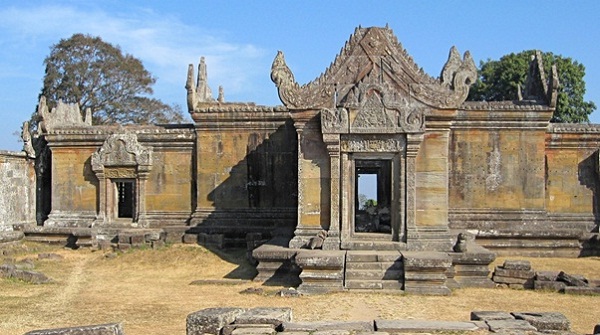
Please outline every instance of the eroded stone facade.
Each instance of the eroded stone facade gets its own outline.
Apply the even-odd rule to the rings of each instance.
[[[50,113],[40,100],[41,117],[37,163],[46,172],[38,173],[38,223],[48,227],[109,228],[166,228],[190,234],[221,235],[233,244],[245,243],[245,236],[280,237],[287,248],[306,248],[316,236],[324,240],[316,244],[324,249],[437,251],[450,252],[459,231],[466,232],[487,248],[501,253],[557,254],[577,256],[587,240],[598,228],[598,176],[600,136],[599,126],[549,124],[555,106],[558,83],[555,68],[547,79],[539,56],[532,61],[526,86],[519,94],[519,101],[491,102],[465,102],[470,84],[477,78],[476,68],[468,51],[462,56],[453,47],[438,79],[428,76],[416,65],[389,28],[357,28],[329,68],[313,81],[304,85],[297,84],[282,52],[277,53],[270,74],[284,106],[269,107],[246,103],[225,103],[222,87],[217,99],[212,98],[205,61],[201,59],[196,82],[193,65],[189,69],[186,84],[188,108],[194,123],[186,125],[140,126],[93,126],[76,106],[61,103]],[[360,174],[376,175],[378,206],[368,213],[358,203],[357,184]]]

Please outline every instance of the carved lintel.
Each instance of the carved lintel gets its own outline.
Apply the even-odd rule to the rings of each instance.
[[[398,136],[390,137],[385,137],[369,135],[347,135],[342,137],[340,144],[340,151],[345,152],[403,152],[406,146],[406,142],[403,137]]]

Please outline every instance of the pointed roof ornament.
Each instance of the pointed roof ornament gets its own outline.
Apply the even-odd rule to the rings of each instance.
[[[271,77],[278,89],[279,97],[286,107],[293,109],[329,108],[332,101],[353,101],[344,97],[348,94],[352,94],[360,83],[376,80],[379,85],[390,87],[399,100],[416,100],[433,108],[456,108],[464,102],[468,94],[469,87],[477,78],[477,69],[468,51],[462,59],[455,48],[451,49],[450,56],[440,79],[433,78],[423,72],[398,41],[388,25],[384,28],[376,27],[364,28],[358,26],[331,65],[318,78],[303,86],[295,82],[293,74],[286,64],[283,54],[280,50],[275,58],[272,66]],[[338,98],[333,97],[336,93]]]
[[[544,68],[542,55],[541,51],[537,50],[532,54],[524,89],[523,90],[519,84],[518,91],[519,100],[540,100],[546,102],[551,107],[556,107],[558,89],[559,83],[556,65],[553,65],[550,72],[550,76],[547,80]]]
[[[215,100],[212,95],[212,91],[208,85],[207,66],[205,61],[205,57],[201,57],[199,62],[196,83],[193,82],[194,72],[194,68],[192,64],[189,63],[186,83],[188,111],[191,113],[195,110],[199,108],[199,105],[209,103],[224,102],[224,96],[222,87],[219,87],[219,96],[218,100]]]

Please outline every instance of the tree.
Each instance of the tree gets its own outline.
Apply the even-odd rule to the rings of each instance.
[[[103,41],[100,37],[96,37],[80,34],[75,34],[67,39],[62,39],[56,44],[52,46],[50,54],[45,60],[45,73],[41,95],[46,96],[50,108],[54,107],[59,98],[68,103],[79,103],[82,113],[90,107],[94,124],[127,123],[155,123],[182,122],[184,118],[179,107],[167,105],[159,100],[147,96],[153,93],[151,86],[157,81],[144,67],[141,61],[131,55],[122,53],[120,48]]]
[[[535,51],[531,50],[502,56],[499,60],[488,60],[480,63],[478,73],[479,77],[470,90],[468,100],[497,101],[518,99],[518,87],[524,87],[530,60]],[[550,52],[546,52],[541,54],[547,79],[551,70],[551,65],[556,64],[559,82],[557,105],[551,122],[581,123],[589,121],[589,115],[597,108],[593,101],[584,101],[584,95],[586,90],[584,81],[585,69],[584,65],[567,57],[556,55]]]

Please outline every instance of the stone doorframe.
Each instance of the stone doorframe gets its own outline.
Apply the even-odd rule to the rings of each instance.
[[[355,159],[365,159],[390,160],[392,165],[392,199],[391,210],[393,231],[388,240],[400,243],[407,243],[407,232],[416,230],[416,157],[423,138],[423,133],[413,134],[409,133],[372,135],[366,134],[331,134],[323,133],[323,137],[330,159],[330,224],[327,238],[322,248],[331,250],[351,248],[353,240],[369,237],[363,233],[355,233],[354,229],[355,165]]]
[[[106,225],[147,226],[145,197],[146,193],[146,182],[152,167],[152,148],[144,147],[139,143],[135,134],[111,134],[105,141],[100,149],[91,156],[92,169],[98,179],[98,213],[94,225]],[[116,207],[118,199],[115,190],[115,183],[124,179],[134,180],[135,190],[133,209],[132,219],[117,219]]]

